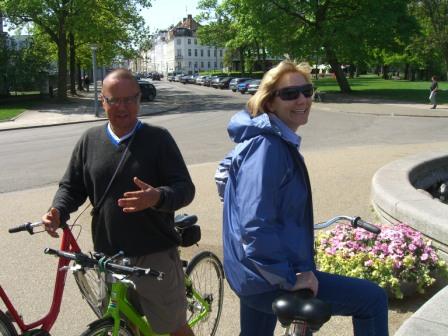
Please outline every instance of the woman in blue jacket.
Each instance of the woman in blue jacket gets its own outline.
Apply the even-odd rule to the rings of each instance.
[[[353,316],[354,335],[388,335],[388,319],[387,296],[380,287],[369,281],[339,276],[317,271],[314,263],[313,212],[310,182],[305,164],[299,150],[302,138],[295,133],[299,127],[307,123],[312,103],[313,87],[311,83],[310,68],[306,63],[297,65],[290,61],[284,61],[265,74],[258,91],[247,103],[247,109],[236,114],[229,123],[228,132],[233,141],[237,143],[230,159],[229,175],[224,194],[224,222],[223,226],[224,266],[228,282],[240,299],[241,336],[273,336],[276,320],[271,307],[273,300],[286,291],[310,288],[316,297],[331,304],[333,315]]]

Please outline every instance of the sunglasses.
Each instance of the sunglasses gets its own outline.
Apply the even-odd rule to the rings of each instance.
[[[106,103],[110,106],[119,106],[121,102],[122,103],[125,105],[132,104],[136,104],[140,99],[140,93],[135,94],[137,95],[120,98],[111,97],[107,97],[103,95],[102,97]]]
[[[305,84],[307,85],[297,86],[292,86],[283,88],[276,91],[275,90],[274,96],[278,96],[281,99],[285,101],[296,100],[294,99],[300,98],[299,97],[301,93],[305,96],[303,97],[309,98],[313,95],[314,91],[313,85],[311,84]]]

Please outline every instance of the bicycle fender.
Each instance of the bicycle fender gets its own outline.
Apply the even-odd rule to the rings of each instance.
[[[113,324],[114,321],[112,317],[106,317],[94,321],[87,325],[89,329],[97,326],[98,325],[108,322],[111,322]]]

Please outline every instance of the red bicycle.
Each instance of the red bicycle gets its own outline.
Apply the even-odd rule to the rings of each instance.
[[[83,297],[88,303],[98,317],[102,316],[104,307],[103,302],[106,295],[106,288],[104,288],[104,282],[99,272],[94,269],[85,269],[78,265],[71,267],[69,266],[70,260],[60,257],[58,263],[51,307],[46,315],[38,320],[27,324],[19,314],[4,290],[0,284],[0,297],[7,309],[4,313],[0,308],[0,336],[7,336],[27,335],[40,336],[50,336],[49,332],[53,326],[58,316],[62,300],[65,285],[67,270],[72,270],[77,284]],[[66,225],[62,227],[62,232],[60,250],[73,253],[79,253],[81,250],[72,232],[72,226]],[[34,229],[43,225],[41,221],[34,223],[28,223],[9,229],[10,233],[26,231],[32,234],[45,231],[34,232]],[[14,324],[15,323],[20,331],[19,335]]]

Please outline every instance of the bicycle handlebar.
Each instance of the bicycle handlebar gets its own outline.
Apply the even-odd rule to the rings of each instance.
[[[47,254],[54,255],[68,259],[73,260],[78,264],[84,267],[91,268],[98,266],[103,269],[112,273],[116,273],[125,275],[129,275],[144,276],[149,275],[155,277],[160,280],[162,280],[164,276],[164,273],[150,268],[146,268],[148,269],[132,266],[126,266],[106,261],[102,263],[102,259],[98,260],[90,257],[83,253],[72,253],[58,250],[50,248],[46,248],[43,253]]]
[[[359,217],[358,216],[354,217],[346,216],[337,216],[325,221],[327,222],[318,223],[314,225],[314,229],[321,229],[326,228],[330,226],[339,221],[344,220],[345,220],[351,223],[349,224],[354,227],[354,228],[359,227],[364,229],[370,232],[375,234],[379,234],[382,230],[380,228],[370,223],[363,220]]]
[[[41,221],[33,223],[29,222],[28,222],[24,224],[8,229],[8,232],[11,233],[15,233],[24,231],[28,231],[29,234],[34,234],[34,230],[33,232],[34,227],[37,227],[43,225],[43,224]]]

